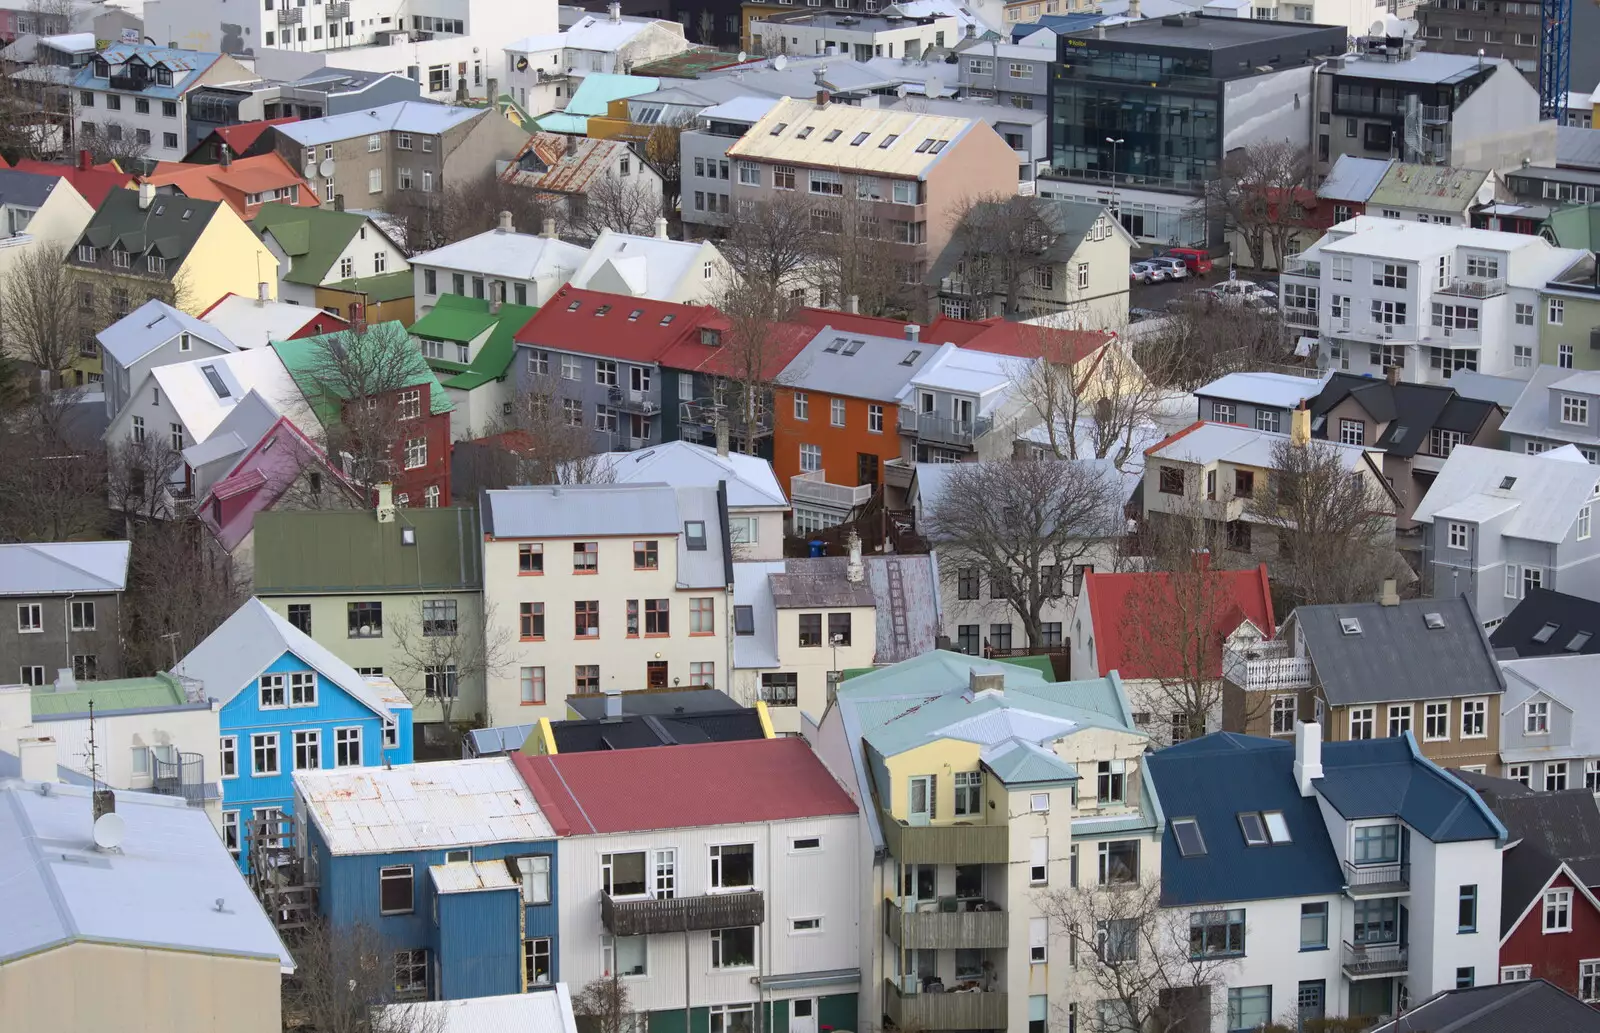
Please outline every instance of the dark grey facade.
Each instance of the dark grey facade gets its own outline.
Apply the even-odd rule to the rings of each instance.
[[[643,448],[663,441],[662,382],[667,375],[658,365],[576,353],[518,342],[518,392],[548,395],[558,417],[573,427],[582,427],[590,432],[595,451],[622,451]]]
[[[1418,6],[1415,16],[1419,23],[1418,37],[1426,42],[1427,49],[1434,52],[1476,56],[1481,50],[1486,57],[1503,58],[1512,62],[1534,87],[1538,86],[1540,6],[1537,2],[1522,3],[1510,0],[1436,0]]]
[[[114,678],[124,675],[121,600],[121,592],[14,596],[0,597],[0,683],[50,684],[61,669],[72,669],[77,678]]]

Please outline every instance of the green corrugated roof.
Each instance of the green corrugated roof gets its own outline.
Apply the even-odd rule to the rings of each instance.
[[[268,510],[258,514],[254,526],[254,582],[257,595],[375,591],[466,591],[481,588],[481,536],[476,509],[471,507],[401,508],[393,524],[380,524],[371,510]],[[401,530],[407,526],[416,529],[415,545],[403,544]]]
[[[1543,224],[1542,230],[1559,247],[1593,250],[1600,245],[1600,202],[1569,207],[1552,212]]]
[[[412,325],[410,329],[411,335],[463,343],[469,343],[498,321],[498,317],[490,315],[488,301],[451,294],[439,296],[432,310]]]
[[[503,303],[498,314],[490,315],[488,301],[449,294],[440,297],[433,310],[412,326],[411,333],[416,336],[466,343],[476,339],[487,330],[491,330],[490,335],[470,364],[465,366],[446,360],[428,360],[434,370],[452,373],[442,381],[445,387],[462,390],[471,390],[506,375],[515,357],[515,335],[537,311],[534,307]]]
[[[318,357],[330,343],[339,343],[345,331],[286,341],[271,341],[270,345],[315,410],[319,420],[325,425],[331,425],[339,419],[338,408],[318,381],[316,369]],[[408,375],[401,386],[429,386],[430,412],[435,415],[451,411],[454,407],[447,394],[399,321],[390,321],[370,327],[362,339],[375,339],[379,344],[404,349]]]
[[[413,274],[410,269],[368,277],[343,280],[327,285],[326,289],[366,295],[369,302],[380,303],[414,296],[415,283]]]
[[[51,685],[37,686],[31,691],[33,718],[87,714],[90,703],[99,712],[167,708],[182,705],[188,700],[180,682],[168,673],[149,677],[96,681],[81,681],[73,691],[58,691]]]
[[[333,264],[367,221],[367,216],[328,208],[309,208],[272,202],[261,205],[250,224],[259,237],[269,231],[292,259],[292,270],[283,278],[291,282],[312,286],[321,285]]]

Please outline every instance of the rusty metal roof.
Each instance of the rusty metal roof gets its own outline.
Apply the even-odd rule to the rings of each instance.
[[[545,192],[564,194],[584,194],[596,178],[605,176],[630,146],[622,141],[593,139],[549,132],[535,132],[502,175],[502,181]]]

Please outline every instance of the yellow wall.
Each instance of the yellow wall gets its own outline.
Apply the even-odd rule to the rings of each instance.
[[[251,298],[257,297],[258,283],[267,283],[268,298],[277,299],[278,262],[267,247],[228,206],[222,205],[216,212],[190,252],[178,275],[183,310],[197,316],[229,292]]]
[[[587,120],[587,136],[592,139],[615,139],[624,135],[631,125],[629,117],[628,99],[609,101],[607,116],[590,116]]]
[[[416,321],[413,297],[404,297],[381,302],[369,302],[365,317],[369,324],[391,321],[400,321],[402,325],[409,326]],[[351,304],[361,303],[362,295],[319,287],[315,290],[315,302],[318,308],[336,308],[342,318],[350,319]]]
[[[890,812],[901,821],[909,820],[909,779],[914,776],[936,775],[933,822],[951,822],[957,820],[954,810],[954,775],[958,772],[978,771],[980,764],[980,747],[974,743],[952,739],[944,739],[886,758],[891,788]],[[962,815],[962,821],[971,821],[970,817]]]
[[[47,1033],[279,1033],[281,1027],[279,959],[244,959],[136,947],[75,943],[0,965],[0,1030]],[[254,907],[241,882],[238,906]]]

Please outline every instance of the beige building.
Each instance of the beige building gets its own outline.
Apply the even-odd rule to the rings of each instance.
[[[485,492],[482,508],[484,591],[487,634],[507,643],[507,660],[487,677],[487,716],[490,726],[524,724],[564,712],[569,693],[701,685],[722,688],[732,669],[729,627],[733,577],[725,486],[675,488],[657,483],[527,487]]]
[[[52,784],[55,753],[49,745],[24,747],[21,780],[0,787],[0,871],[5,872],[6,918],[0,930],[0,1030],[101,1033],[112,1030],[160,1030],[164,1033],[277,1033],[281,1028],[280,984],[295,965],[269,920],[242,881],[236,865],[203,812],[179,801],[145,793],[94,794],[85,786]]]

